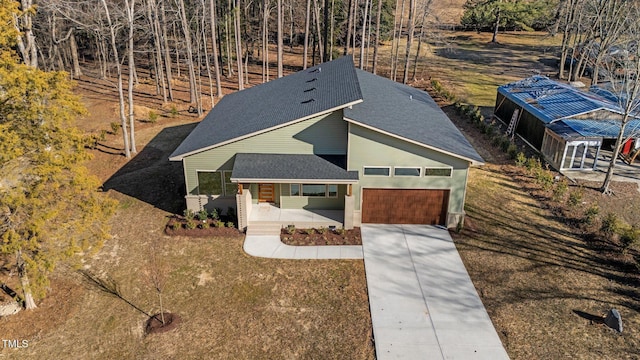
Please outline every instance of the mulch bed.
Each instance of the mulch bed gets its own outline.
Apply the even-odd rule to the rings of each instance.
[[[334,245],[362,245],[361,231],[359,227],[349,230],[337,229],[333,230],[325,228],[301,229],[295,229],[291,232],[290,229],[282,229],[281,234],[281,240],[285,245],[300,246],[311,246]]]
[[[180,316],[172,313],[164,312],[163,314],[157,313],[147,320],[145,330],[146,334],[160,333],[169,331],[177,327],[181,320]],[[164,324],[162,321],[164,318]]]
[[[210,237],[214,236],[227,237],[238,237],[244,234],[235,227],[219,227],[214,220],[210,219],[204,221],[196,219],[192,220],[196,227],[192,229],[187,228],[187,220],[181,217],[173,216],[170,219],[165,227],[165,234],[172,236],[201,237]]]

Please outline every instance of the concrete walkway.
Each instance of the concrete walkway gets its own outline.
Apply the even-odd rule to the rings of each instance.
[[[283,244],[280,240],[279,235],[246,235],[243,248],[246,253],[252,256],[259,257],[283,259],[363,259],[363,255],[362,246],[292,246]]]
[[[509,359],[506,352],[461,260],[448,231],[433,226],[417,225],[367,225],[362,226],[363,249],[377,359]]]

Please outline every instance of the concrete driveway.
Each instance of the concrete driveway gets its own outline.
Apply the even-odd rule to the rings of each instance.
[[[361,226],[364,257],[377,359],[509,359],[507,354],[461,260],[449,233],[441,228],[423,225],[366,225]]]

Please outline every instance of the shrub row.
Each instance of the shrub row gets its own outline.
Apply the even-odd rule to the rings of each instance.
[[[516,145],[512,143],[508,137],[502,133],[501,129],[497,125],[495,121],[487,122],[480,109],[474,105],[463,103],[458,97],[447,90],[438,80],[432,79],[431,84],[432,88],[437,95],[453,102],[456,110],[460,115],[465,117],[484,134],[494,147],[498,148],[509,155],[510,159],[516,159],[519,153]]]

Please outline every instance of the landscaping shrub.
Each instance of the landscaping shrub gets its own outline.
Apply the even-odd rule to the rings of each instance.
[[[583,217],[582,222],[587,225],[591,225],[595,222],[596,218],[599,213],[599,209],[598,205],[594,204],[593,204],[586,210]]]
[[[183,212],[183,214],[186,220],[189,221],[194,219],[195,217],[195,215],[193,211],[189,209],[185,209]]]
[[[306,231],[308,235],[312,235],[316,233],[315,229],[311,228]]]
[[[286,229],[286,230],[289,235],[293,235],[295,233],[295,229],[296,231],[295,225],[288,225]]]
[[[600,230],[607,239],[611,240],[615,235],[619,233],[622,228],[622,224],[618,217],[617,213],[612,212],[608,212],[602,222]]]
[[[508,152],[510,145],[513,145],[510,140],[508,136],[504,135],[501,135],[500,140],[499,146],[503,152]]]
[[[553,189],[553,199],[554,201],[558,201],[562,199],[564,197],[568,190],[568,184],[566,180],[564,179],[560,179],[562,180],[558,181]]]
[[[518,155],[519,155],[517,146],[514,144],[510,143],[506,151],[510,159],[516,159]]]
[[[159,117],[159,116],[156,112],[152,111],[149,111],[148,116],[149,123],[150,122],[155,124],[157,121]]]
[[[186,225],[185,225],[187,229],[195,229],[196,227],[196,223],[191,219],[189,220],[187,220]]]
[[[202,229],[206,229],[210,227],[209,223],[205,220],[201,222],[200,222],[198,226]]]
[[[219,220],[215,221],[214,222],[214,226],[218,228],[223,228],[225,227],[225,223],[223,221]]]
[[[210,217],[214,220],[219,220],[219,213],[218,208],[213,208],[210,213]]]
[[[111,122],[110,125],[112,134],[117,135],[118,131],[119,130],[121,125],[117,122]]]
[[[568,206],[570,207],[574,207],[581,203],[582,201],[583,194],[582,193],[582,189],[570,192],[567,202]]]
[[[204,209],[198,212],[197,216],[199,220],[203,221],[207,220],[208,216],[208,212]]]
[[[518,152],[515,158],[515,162],[516,166],[521,167],[525,166],[526,162],[527,164],[527,159],[525,154],[522,152]]]
[[[541,185],[544,190],[547,190],[551,189],[554,183],[554,179],[553,175],[550,171],[541,169],[538,169],[540,170],[536,172],[536,182]]]
[[[527,159],[526,163],[526,167],[529,171],[533,172],[542,168],[541,162],[539,158],[535,157],[531,157]]]
[[[632,246],[638,243],[640,239],[640,230],[634,226],[630,226],[623,229],[619,230],[620,240],[623,252]]]
[[[172,105],[170,109],[170,113],[172,117],[176,117],[179,113],[179,112],[176,106],[174,105]]]
[[[234,228],[235,226],[234,222],[230,221],[229,220],[226,224],[227,227],[230,228]]]

